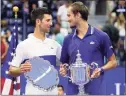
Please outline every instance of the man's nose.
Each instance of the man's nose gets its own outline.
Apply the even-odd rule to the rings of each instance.
[[[70,22],[70,18],[67,18],[67,21]]]
[[[67,22],[68,21],[71,19],[67,18]]]
[[[50,22],[50,26],[52,26],[52,22]]]

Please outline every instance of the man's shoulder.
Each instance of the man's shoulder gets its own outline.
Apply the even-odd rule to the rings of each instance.
[[[24,40],[19,43],[18,46],[23,47],[28,46],[30,42],[29,38],[28,38]]]
[[[71,40],[74,34],[72,33],[68,34],[65,38],[65,40]]]
[[[105,32],[100,29],[94,28],[94,33],[96,36],[100,36],[101,38],[104,37],[108,36],[106,32]]]
[[[46,38],[46,41],[50,43],[53,42],[57,43],[56,42],[55,40],[50,38]]]
[[[53,40],[55,39],[47,38],[46,42],[55,46],[59,46],[60,45],[57,41]]]

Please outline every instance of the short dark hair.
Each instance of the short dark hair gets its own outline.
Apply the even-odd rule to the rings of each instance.
[[[48,14],[51,15],[50,9],[49,11],[46,7],[41,7],[43,8],[36,8],[32,10],[31,15],[31,19],[34,25],[37,18],[38,19],[42,20],[44,16],[44,14]]]
[[[58,87],[61,87],[64,92],[64,87],[62,85],[58,84]]]
[[[77,1],[79,2],[75,2],[70,5],[72,8],[73,15],[74,13],[75,15],[79,12],[81,14],[82,18],[83,19],[87,21],[88,19],[89,12],[87,7],[81,2]]]

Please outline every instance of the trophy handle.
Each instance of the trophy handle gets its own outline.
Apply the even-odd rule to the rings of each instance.
[[[99,68],[97,63],[93,62],[92,61],[90,68],[90,69]]]
[[[90,81],[92,81],[94,79],[90,77],[91,73],[90,74],[90,69],[92,69],[99,68],[97,63],[93,62],[92,61],[91,65],[88,65],[87,70],[88,68],[87,74],[88,72],[87,76],[88,75]]]

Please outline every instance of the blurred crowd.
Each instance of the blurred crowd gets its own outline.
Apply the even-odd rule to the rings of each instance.
[[[30,18],[30,14],[33,9],[39,7],[46,7],[51,10],[51,11],[53,18],[53,24],[51,30],[47,35],[50,38],[55,39],[58,43],[62,45],[63,43],[64,38],[76,28],[70,28],[69,24],[67,20],[67,7],[73,2],[78,1],[82,1],[89,9],[90,15],[93,16],[104,15],[108,17],[108,19],[104,24],[103,26],[98,25],[97,28],[99,28],[99,30],[103,30],[105,32],[109,35],[114,48],[115,53],[117,57],[119,63],[117,64],[124,66],[126,65],[126,0],[80,0],[2,0],[1,3],[1,61],[3,65],[3,63],[5,59],[11,38],[11,35],[13,31],[14,24],[14,14],[13,10],[12,10],[15,5],[19,7],[18,17],[17,22],[18,20],[18,32],[19,42],[25,39],[29,33],[31,33],[35,30],[32,28],[34,28]]]

